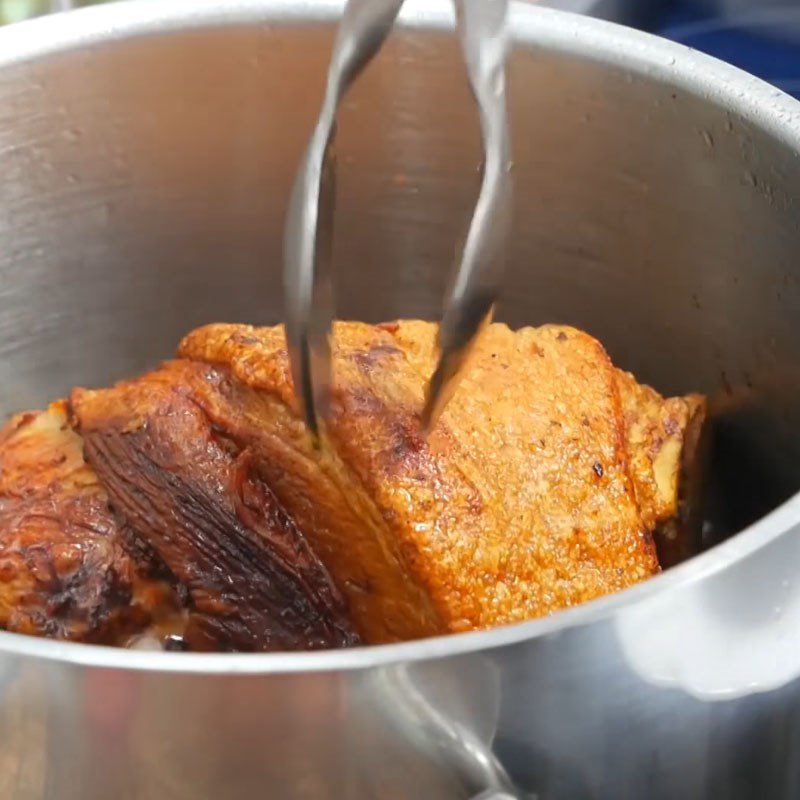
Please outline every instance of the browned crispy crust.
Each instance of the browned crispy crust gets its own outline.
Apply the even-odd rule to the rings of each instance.
[[[0,627],[6,630],[70,640],[123,645],[130,636],[157,622],[177,604],[171,588],[162,579],[148,577],[148,570],[139,568],[125,550],[123,534],[108,506],[108,497],[93,471],[84,463],[81,438],[70,429],[64,402],[53,403],[46,411],[21,414],[10,421],[0,433]]]
[[[184,639],[192,650],[241,650],[315,649],[353,644],[357,641],[339,595],[326,571],[258,473],[250,451],[233,441],[222,426],[214,426],[195,400],[195,391],[218,390],[225,377],[202,363],[172,362],[140,378],[103,390],[73,392],[72,403],[89,461],[101,479],[118,514],[155,550],[190,594],[192,611]]]
[[[366,641],[377,642],[487,627],[538,616],[629,586],[658,570],[652,539],[640,512],[630,474],[617,373],[600,344],[579,330],[555,326],[511,332],[505,325],[492,325],[478,346],[471,368],[433,433],[426,439],[419,429],[419,414],[434,352],[436,327],[429,323],[409,321],[380,326],[340,322],[335,329],[335,377],[331,411],[321,451],[315,448],[296,415],[282,329],[216,324],[191,333],[181,344],[179,355],[229,369],[233,380],[228,390],[199,400],[216,423],[249,442],[278,498],[308,537],[349,601],[354,620]]]
[[[513,332],[503,325],[491,325],[477,347],[469,370],[432,435],[422,436],[418,418],[436,357],[436,326],[428,322],[402,321],[378,326],[339,322],[335,329],[335,376],[329,417],[318,447],[297,414],[282,329],[216,324],[190,333],[180,347],[181,359],[109,389],[73,392],[74,431],[64,403],[15,418],[0,434],[0,627],[43,635],[120,644],[141,631],[185,631],[181,603],[190,607],[185,639],[191,649],[239,650],[302,649],[399,640],[487,627],[539,616],[630,586],[694,552],[705,403],[699,396],[666,399],[613,366],[601,345],[585,333],[558,325]]]

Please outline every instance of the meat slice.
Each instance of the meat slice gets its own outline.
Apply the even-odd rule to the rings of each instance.
[[[0,433],[0,627],[6,630],[69,640],[121,645],[150,626],[160,626],[178,612],[178,602],[170,585],[152,573],[151,565],[139,566],[126,551],[124,534],[108,507],[108,497],[92,469],[84,462],[81,439],[70,427],[65,403],[55,402],[45,411],[17,415]]]
[[[299,418],[292,389],[282,329],[216,324],[191,333],[181,344],[179,355],[212,365],[224,377],[208,381],[192,396],[215,425],[253,454],[268,485],[323,561],[346,598],[356,627],[367,642],[382,642],[482,628],[540,616],[634,584],[659,570],[650,529],[639,507],[631,473],[617,371],[599,343],[577,329],[553,326],[513,332],[504,325],[492,325],[479,343],[470,369],[435,429],[426,439],[418,423],[435,350],[436,327],[431,323],[408,321],[382,326],[338,322],[334,338],[335,377],[330,414],[320,447],[316,447]]]
[[[99,475],[117,513],[156,551],[190,595],[192,612],[185,636],[190,649],[219,650],[289,650],[344,646],[357,642],[342,600],[327,571],[277,501],[260,472],[249,444],[233,437],[228,426],[218,425],[203,409],[197,398],[207,386],[221,392],[227,378],[204,364],[178,360],[140,378],[98,391],[75,390],[70,398],[90,463]]]

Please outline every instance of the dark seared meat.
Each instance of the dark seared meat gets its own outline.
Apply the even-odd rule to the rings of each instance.
[[[108,497],[92,469],[84,463],[81,438],[70,429],[64,403],[53,403],[46,411],[21,414],[10,421],[0,434],[0,626],[6,630],[70,640],[122,644],[176,608],[172,589],[160,578],[139,567],[126,551],[123,534],[108,505]]]
[[[202,363],[171,362],[154,372],[104,391],[75,390],[71,401],[90,465],[96,470],[118,515],[157,552],[189,594],[193,608],[185,637],[189,648],[212,650],[287,650],[345,646],[357,642],[342,600],[326,570],[266,485],[251,451],[210,420],[195,397],[195,387],[220,378]]]

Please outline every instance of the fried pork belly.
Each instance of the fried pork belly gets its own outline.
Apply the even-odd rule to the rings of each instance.
[[[150,564],[138,565],[124,547],[125,535],[109,508],[107,495],[83,457],[81,439],[70,427],[64,402],[53,403],[46,411],[21,414],[11,420],[0,433],[0,627],[10,631],[70,640],[123,645],[129,637],[163,621],[177,606],[173,590],[165,581],[151,574]]]
[[[619,385],[625,381],[598,342],[578,330],[554,326],[515,331],[493,324],[481,339],[468,372],[433,432],[426,438],[420,429],[419,416],[434,361],[436,328],[432,323],[406,321],[380,326],[339,322],[334,333],[335,377],[329,415],[320,447],[316,447],[298,417],[282,329],[215,324],[191,333],[180,346],[180,357],[208,363],[227,377],[199,387],[195,399],[214,422],[240,445],[250,448],[275,496],[324,562],[346,598],[356,627],[367,642],[384,642],[488,627],[540,616],[631,586],[659,570],[651,533],[655,522],[674,508],[677,481],[658,482],[662,472],[672,476],[682,453],[668,444],[683,433],[681,419],[661,445],[649,427],[635,453],[629,453],[628,429]]]
[[[68,403],[12,420],[0,440],[0,627],[79,640],[122,642],[132,631],[151,630],[160,610],[186,604],[184,643],[194,650],[291,650],[388,642],[489,627],[537,617],[634,585],[694,551],[705,403],[699,395],[666,399],[613,366],[602,345],[585,333],[562,325],[512,331],[500,323],[489,326],[472,355],[469,368],[434,430],[425,436],[419,424],[425,391],[436,360],[436,325],[418,320],[378,325],[337,322],[333,339],[334,383],[320,441],[312,439],[297,410],[282,328],[215,324],[193,331],[181,342],[178,358],[145,375],[104,390],[75,389]],[[161,569],[177,588],[158,596],[152,576]]]
[[[110,389],[94,391],[76,390],[72,397],[73,410],[86,444],[86,455],[100,477],[118,514],[153,548],[188,592],[193,606],[185,636],[188,647],[195,650],[287,650],[343,646],[358,641],[339,594],[323,566],[263,480],[249,446],[230,437],[230,426],[215,425],[198,404],[195,385],[217,387],[224,379],[204,364],[184,361],[165,364],[161,369]]]

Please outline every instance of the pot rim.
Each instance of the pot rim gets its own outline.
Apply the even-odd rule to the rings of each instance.
[[[502,647],[600,621],[650,596],[685,587],[730,567],[800,524],[800,492],[746,529],[704,553],[634,587],[546,617],[486,631],[450,635],[403,643],[314,652],[288,653],[215,654],[149,652],[49,640],[0,631],[0,653],[87,666],[149,672],[258,675],[367,669],[398,663],[433,659]],[[542,45],[548,49],[614,65],[683,90],[729,109],[800,153],[800,103],[770,85],[734,67],[679,44],[615,24],[514,1],[512,8],[512,27],[514,43]],[[0,29],[0,70],[60,53],[141,36],[161,35],[184,30],[248,24],[276,25],[301,21],[331,22],[339,15],[344,0],[227,0],[160,0],[156,3],[120,2],[48,16]],[[444,29],[453,25],[451,5],[440,0],[409,0],[400,15],[400,25]]]

